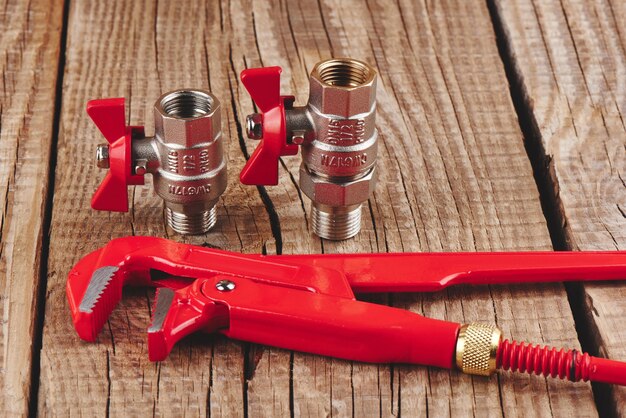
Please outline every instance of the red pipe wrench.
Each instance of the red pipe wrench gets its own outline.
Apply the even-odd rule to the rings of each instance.
[[[88,342],[94,340],[122,295],[122,288],[125,284],[158,287],[152,323],[148,330],[148,350],[151,361],[163,360],[178,340],[195,331],[216,332],[240,340],[358,361],[414,363],[445,368],[457,367],[466,373],[487,375],[499,368],[574,380],[591,380],[626,385],[626,363],[593,357],[575,350],[566,351],[503,340],[500,330],[492,326],[473,324],[465,325],[427,318],[405,310],[356,300],[353,292],[409,292],[436,291],[455,284],[485,285],[489,284],[626,279],[626,252],[438,253],[261,256],[233,253],[148,237],[128,237],[114,240],[104,247],[84,257],[70,272],[67,284],[67,294],[75,327],[80,337]]]

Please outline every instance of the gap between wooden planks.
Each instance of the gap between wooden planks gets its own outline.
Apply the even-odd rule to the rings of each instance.
[[[45,263],[42,241],[45,225],[49,180],[50,148],[52,143],[56,85],[62,24],[62,4],[51,8],[49,2],[36,0],[29,2],[8,0],[0,3],[0,309],[0,408],[3,416],[24,416],[28,414],[32,383],[31,376],[33,358],[40,337],[37,314],[40,285],[41,263]]]
[[[626,35],[624,24],[626,20],[626,2],[609,0],[593,2],[570,0],[541,2],[528,0],[515,3],[496,0],[495,5],[507,45],[508,61],[514,73],[517,93],[527,110],[531,132],[548,167],[544,183],[556,212],[556,217],[563,229],[563,249],[580,250],[605,250],[626,249]],[[582,300],[580,308],[586,317],[585,329],[587,334],[589,349],[603,357],[626,360],[626,330],[623,325],[626,314],[626,285],[618,283],[575,286]],[[626,390],[622,387],[599,387],[596,392],[602,412],[622,415],[626,410]]]

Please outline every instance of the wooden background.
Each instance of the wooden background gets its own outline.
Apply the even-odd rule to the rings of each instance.
[[[80,342],[73,330],[65,297],[66,274],[79,258],[117,236],[154,235],[241,252],[278,254],[336,252],[626,249],[626,2],[619,0],[334,1],[98,1],[0,0],[0,408],[5,416],[35,415],[308,416],[567,416],[626,415],[626,389],[505,374],[486,379],[416,366],[371,365],[330,359],[200,335],[185,340],[163,363],[149,363],[145,345],[153,291],[130,289],[94,345]],[[237,175],[255,145],[243,138],[241,121],[254,108],[237,75],[245,68],[266,65],[283,66],[282,90],[306,100],[308,72],[317,61],[342,55],[365,60],[379,69],[378,126],[380,136],[379,185],[364,210],[363,231],[354,239],[337,243],[320,240],[309,231],[309,203],[296,189],[298,158],[283,159],[280,186],[265,189],[239,185]],[[220,98],[230,181],[218,207],[219,225],[208,235],[183,239],[164,228],[162,204],[148,186],[131,189],[131,212],[119,214],[91,211],[88,200],[105,173],[96,169],[93,156],[101,137],[83,110],[88,99],[126,96],[130,124],[146,124],[148,134],[153,132],[152,105],[161,92],[182,87],[208,88]],[[495,322],[513,338],[586,349],[592,353],[626,361],[626,284],[465,287],[430,295],[393,295],[372,300],[455,321]]]

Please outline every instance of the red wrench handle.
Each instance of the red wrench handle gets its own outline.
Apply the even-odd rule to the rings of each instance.
[[[388,292],[427,292],[438,291],[449,286],[463,284],[477,285],[577,281],[626,280],[626,251],[591,252],[544,252],[412,253],[323,255],[268,256],[267,259],[276,258],[284,262],[308,265],[341,271],[345,274],[352,288],[355,293]]]
[[[188,333],[202,329],[208,332],[218,331],[231,338],[293,350],[346,359],[368,362],[421,364],[449,368],[453,366],[455,347],[460,324],[427,318],[403,309],[363,302],[352,299],[278,286],[250,279],[219,276],[212,278],[200,279],[188,288],[175,291],[161,291],[155,306],[156,323],[150,328],[149,351],[151,360],[163,360],[177,341]],[[219,290],[217,285],[226,278],[233,288],[229,291]],[[161,297],[169,297],[164,304]]]
[[[406,310],[332,296],[281,288],[247,281],[240,284],[236,290],[226,295],[216,295],[217,291],[210,285],[205,286],[216,296],[221,296],[230,306],[230,327],[222,333],[232,338],[322,355],[367,362],[413,363],[448,368],[452,367],[459,324],[427,318]]]
[[[626,363],[594,357],[576,350],[558,350],[554,348],[535,346],[501,339],[501,333],[495,327],[457,324],[446,321],[430,319],[405,310],[363,302],[348,298],[281,287],[247,278],[218,275],[210,278],[200,278],[188,287],[176,290],[160,289],[157,293],[153,322],[148,331],[148,345],[150,360],[164,360],[178,340],[195,331],[219,332],[231,338],[298,351],[364,362],[387,363],[408,363],[450,368],[455,364],[465,373],[487,375],[499,369],[538,374],[574,381],[587,380],[626,385]]]

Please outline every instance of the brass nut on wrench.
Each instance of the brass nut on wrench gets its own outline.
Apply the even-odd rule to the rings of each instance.
[[[107,99],[90,101],[87,111],[110,143],[97,148],[97,167],[110,169],[107,177],[94,196],[92,203],[93,209],[121,211],[127,211],[126,186],[132,184],[143,184],[143,176],[147,173],[153,174],[155,192],[164,200],[167,223],[175,231],[182,234],[203,234],[216,224],[216,204],[227,185],[226,163],[223,157],[221,126],[221,105],[215,96],[203,90],[183,89],[163,94],[154,105],[155,137],[145,137],[142,127],[129,127],[125,125],[123,99]]]
[[[465,373],[477,375],[488,376],[496,371],[496,357],[498,348],[502,340],[502,332],[496,327],[492,325],[480,324],[464,324],[460,329],[456,346],[455,361],[458,368]]]

